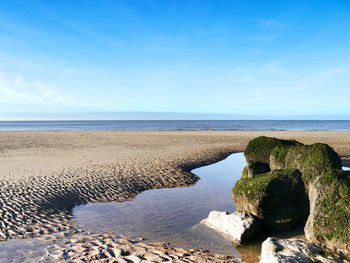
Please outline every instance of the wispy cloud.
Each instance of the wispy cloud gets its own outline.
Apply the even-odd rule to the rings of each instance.
[[[281,62],[279,61],[272,61],[267,63],[263,65],[262,64],[261,71],[263,71],[269,73],[282,73],[286,71],[282,69],[280,65],[281,65]]]
[[[58,106],[63,105],[70,106],[74,106],[79,104],[75,99],[70,96],[63,94],[58,90],[48,84],[41,81],[26,81],[22,75],[18,75],[14,78],[10,79],[5,77],[3,73],[0,73],[0,103],[5,104],[17,104],[46,106]]]
[[[44,74],[50,70],[52,70],[52,66],[45,65],[33,61],[18,57],[18,56],[6,54],[2,52],[0,52],[0,62],[1,60],[0,66],[3,65],[7,65],[7,67],[3,67],[8,69],[8,65],[14,65],[18,68],[19,67],[29,70],[39,71],[43,74]]]
[[[302,94],[295,102],[303,106],[304,108],[314,104],[318,105],[321,104],[328,105],[331,103],[338,103],[344,99],[344,96],[340,96],[335,92],[330,90],[341,90],[342,84],[339,85],[335,80],[350,74],[350,67],[345,66],[343,67],[331,68],[320,71],[315,71],[311,73],[306,73],[301,75],[297,72],[293,71],[289,71],[281,77],[272,78],[266,82],[258,82],[254,83],[251,96],[262,102],[273,99],[279,102],[281,91],[286,97],[295,98],[296,94]],[[268,63],[263,66],[265,71],[272,72],[277,71],[287,72],[286,70],[279,67],[280,62],[275,62]],[[320,100],[314,100],[315,96]],[[336,100],[333,98],[338,97]]]
[[[327,81],[332,80],[339,75],[349,72],[350,72],[350,67],[345,66],[343,67],[331,68],[327,70],[313,74],[306,76],[302,78],[298,81],[299,83],[295,86],[294,90],[303,91],[305,91],[309,89],[316,88],[326,83]]]

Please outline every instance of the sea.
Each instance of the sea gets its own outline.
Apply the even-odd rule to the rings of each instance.
[[[238,130],[245,131],[250,130],[291,131],[296,131],[300,130],[307,131],[350,131],[350,120],[105,120],[81,120],[73,121],[0,121],[0,131],[157,131],[206,130]]]

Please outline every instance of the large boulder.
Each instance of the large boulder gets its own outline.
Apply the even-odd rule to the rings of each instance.
[[[260,136],[248,142],[248,144],[244,152],[244,155],[248,163],[258,162],[262,163],[269,164],[270,160],[270,155],[274,148],[281,145],[284,146],[289,146],[302,145],[302,144],[294,140],[283,140],[275,138]]]
[[[257,234],[261,229],[260,223],[252,215],[242,212],[237,211],[231,214],[226,212],[216,211],[211,211],[207,219],[202,220],[201,223],[206,225],[211,228],[223,234],[231,239],[235,244],[239,244],[243,242],[247,241]]]
[[[233,196],[237,209],[254,215],[262,220],[264,226],[272,230],[283,230],[292,227],[299,221],[303,220],[308,213],[310,214],[305,225],[305,233],[309,241],[319,245],[344,254],[350,257],[350,173],[342,170],[341,161],[337,153],[327,144],[317,143],[310,145],[305,145],[293,140],[280,140],[275,138],[259,137],[249,142],[245,154],[248,165],[243,171],[242,177],[233,188]],[[265,172],[268,168],[272,172]]]
[[[291,228],[299,222],[306,219],[308,212],[308,201],[305,192],[304,184],[301,178],[301,173],[295,169],[278,170],[263,174],[259,174],[252,177],[243,177],[237,181],[232,190],[233,197],[237,210],[252,214],[261,219],[264,227],[270,230],[276,231],[287,230]]]
[[[316,244],[326,247],[334,251],[341,252],[350,257],[350,185],[349,172],[343,172],[341,173],[329,173],[323,175],[309,185],[310,213],[304,230],[307,238],[309,240]]]
[[[341,161],[337,153],[330,146],[326,144],[317,143],[310,145],[297,145],[293,146],[287,145],[279,145],[274,148],[271,153],[270,158],[270,166],[271,170],[282,169],[298,169],[302,174],[302,178],[305,184],[306,188],[308,188],[308,184],[314,179],[320,176],[324,173],[337,172],[335,173],[342,171]]]
[[[259,263],[325,263],[349,263],[349,261],[343,258],[339,258],[338,256],[334,256],[324,250],[318,246],[309,243],[304,240],[295,238],[289,239],[281,239],[270,237],[264,241],[262,245],[261,258]]]

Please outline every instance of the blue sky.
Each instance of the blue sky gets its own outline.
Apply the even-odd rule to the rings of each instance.
[[[9,116],[23,116],[51,114],[83,116],[90,112],[163,112],[232,114],[262,116],[350,116],[350,1],[226,1],[135,0],[117,1],[56,1],[12,0],[0,2],[0,110],[2,118]]]

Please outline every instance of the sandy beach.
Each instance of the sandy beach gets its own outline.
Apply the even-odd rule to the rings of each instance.
[[[350,166],[350,132],[290,131],[144,131],[124,132],[0,132],[0,213],[0,240],[35,237],[51,239],[66,236],[65,246],[49,247],[46,257],[59,261],[69,260],[79,262],[79,260],[107,262],[139,262],[143,260],[158,262],[167,260],[177,262],[202,262],[239,261],[238,259],[212,254],[208,251],[176,249],[165,243],[149,244],[142,240],[130,240],[117,234],[90,234],[79,229],[72,222],[72,210],[74,206],[86,203],[130,200],[143,191],[156,188],[189,186],[200,178],[190,173],[192,169],[221,160],[232,153],[243,151],[248,141],[253,138],[262,135],[280,138],[292,138],[307,144],[318,142],[326,143],[333,147],[341,157],[344,166]]]

